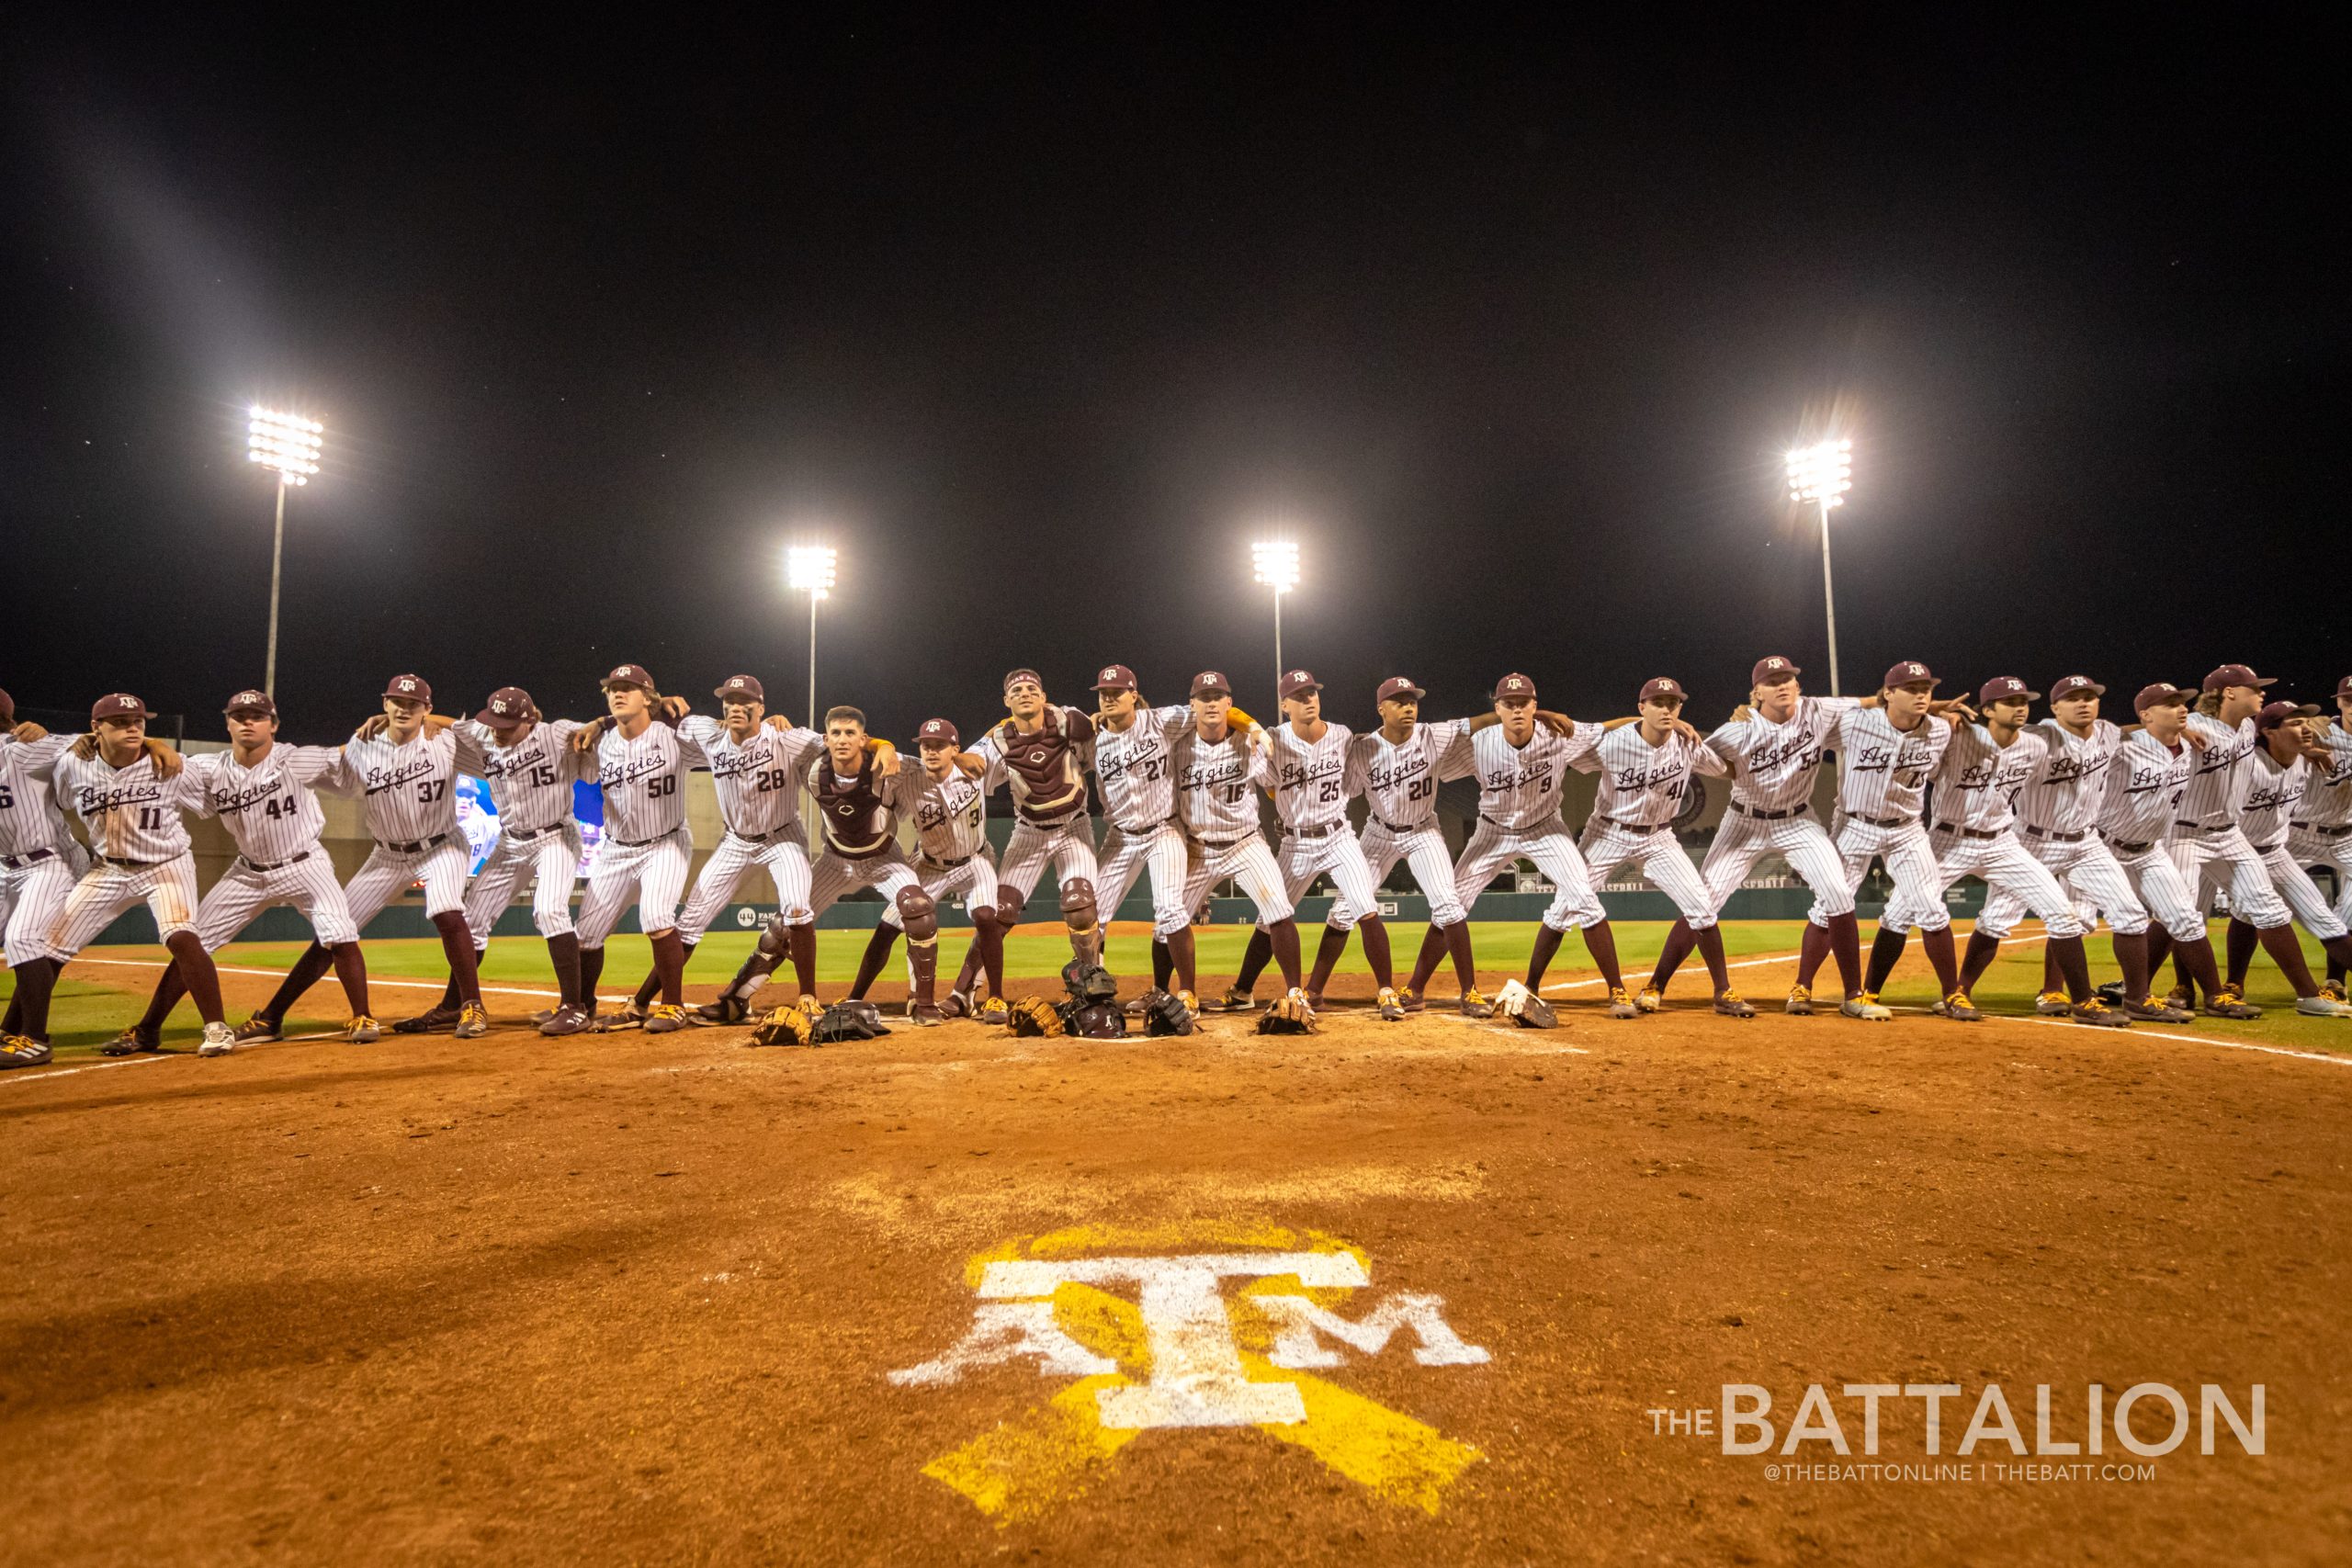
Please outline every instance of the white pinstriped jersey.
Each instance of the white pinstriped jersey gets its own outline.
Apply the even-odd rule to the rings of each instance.
[[[1192,722],[1189,705],[1153,708],[1138,706],[1125,730],[1113,729],[1107,722],[1097,721],[1092,744],[1092,761],[1104,816],[1114,825],[1129,831],[1144,831],[1175,816],[1174,740]]]
[[[1345,726],[1327,722],[1322,738],[1311,743],[1299,737],[1288,721],[1268,732],[1277,815],[1286,829],[1344,824],[1351,788],[1349,761],[1353,732]]]
[[[597,776],[604,795],[605,839],[638,845],[681,829],[684,822],[684,774],[704,760],[700,748],[675,728],[655,720],[633,740],[624,736],[616,724],[605,729],[596,746]]]
[[[51,735],[33,743],[20,742],[0,731],[0,855],[17,857],[46,849],[62,852],[70,834],[50,788],[57,761],[79,738],[66,735]]]
[[[218,818],[249,863],[277,865],[318,846],[324,820],[312,786],[337,788],[344,772],[340,753],[334,748],[294,746],[277,741],[251,768],[239,763],[233,751],[198,755],[187,761],[183,776],[189,782],[190,807],[198,816]]]
[[[936,779],[910,762],[901,773],[899,798],[901,815],[912,817],[922,854],[943,863],[965,860],[986,848],[985,819],[986,794],[980,784],[951,767],[947,778]]]
[[[152,760],[142,750],[124,768],[115,769],[101,755],[85,761],[69,748],[56,759],[52,784],[84,822],[92,852],[105,857],[150,863],[168,861],[189,852],[190,840],[180,812],[188,807],[192,794],[185,771],[173,779],[155,778]]]
[[[342,748],[342,776],[331,786],[340,793],[362,793],[368,830],[379,843],[412,842],[460,833],[453,780],[459,771],[479,774],[484,766],[479,747],[455,725],[444,729],[424,731],[397,746],[387,734],[367,739],[356,734]]]
[[[2013,826],[2015,799],[2027,779],[2041,765],[2048,753],[2048,741],[2025,730],[2006,749],[1997,745],[1988,728],[1980,723],[1956,726],[1935,776],[1934,815],[1938,823],[1996,833]]]
[[[2247,760],[2245,784],[2238,822],[2248,842],[2258,850],[2267,850],[2282,843],[2312,777],[2312,768],[2305,759],[2298,757],[2284,766],[2272,758],[2266,747],[2257,747]]]
[[[1829,743],[1841,757],[1838,806],[1848,815],[1879,821],[1918,818],[1922,810],[1923,786],[1938,767],[1953,737],[1951,725],[1926,714],[1908,732],[1897,728],[1883,708],[1853,707],[1838,715]]]
[[[1264,753],[1230,729],[1225,738],[1215,742],[1201,739],[1195,728],[1187,728],[1173,744],[1179,815],[1186,832],[1206,843],[1220,844],[1257,832],[1259,822],[1255,786],[1270,786],[1272,776]]]
[[[581,761],[569,748],[570,738],[582,727],[574,720],[539,720],[511,746],[500,746],[491,728],[468,718],[456,727],[467,733],[482,758],[480,773],[489,784],[502,831],[537,831],[569,820],[574,810],[573,784],[582,775]]]
[[[2179,801],[2194,769],[2196,753],[2183,742],[2168,748],[2143,729],[2124,737],[2107,770],[2105,789],[2097,820],[2104,837],[2131,843],[2157,842],[2168,838],[2178,813]]]
[[[1350,759],[1355,773],[1350,788],[1365,795],[1373,819],[1400,833],[1430,825],[1435,821],[1437,784],[1445,780],[1466,777],[1471,773],[1468,719],[1418,723],[1403,741],[1392,742],[1378,729],[1355,737]]]
[[[1575,762],[1578,770],[1600,774],[1594,814],[1623,826],[1646,828],[1672,822],[1683,805],[1693,773],[1722,777],[1729,772],[1720,758],[1703,743],[1669,729],[1661,744],[1651,746],[1636,723],[1604,732],[1591,752]]]
[[[748,739],[738,744],[718,720],[704,715],[689,715],[678,724],[679,733],[698,746],[712,773],[722,819],[729,829],[744,837],[760,838],[797,824],[798,786],[824,738],[803,726],[781,732],[762,724]]]
[[[2329,756],[2325,765],[2312,764],[2312,774],[2295,820],[2298,825],[2321,828],[2340,827],[2352,822],[2352,734],[2347,734],[2339,724],[2332,724],[2320,739]]]
[[[2026,824],[2051,833],[2068,834],[2088,831],[2098,824],[2105,794],[2107,773],[2124,739],[2119,727],[2104,718],[2094,719],[2089,736],[2078,736],[2054,720],[2044,720],[2031,728],[2048,744],[2048,756],[2028,781],[2016,803],[2018,816]]]
[[[1595,751],[1600,731],[1598,726],[1579,723],[1569,737],[1562,737],[1540,722],[1524,747],[1513,748],[1500,723],[1479,731],[1470,737],[1471,762],[1480,788],[1479,815],[1500,828],[1514,830],[1532,829],[1560,818],[1563,807],[1562,783],[1568,768]]]
[[[2228,826],[2235,817],[2245,787],[2245,762],[2256,745],[2254,723],[2250,717],[2233,728],[2207,714],[2190,712],[2187,720],[2188,733],[2203,738],[2208,744],[2198,758],[2181,803],[2180,820],[2208,829]]]
[[[1733,801],[1758,811],[1790,810],[1808,803],[1827,739],[1841,714],[1860,705],[1860,698],[1803,696],[1789,720],[1776,724],[1754,711],[1747,718],[1729,721],[1709,736],[1706,742],[1731,769]]]

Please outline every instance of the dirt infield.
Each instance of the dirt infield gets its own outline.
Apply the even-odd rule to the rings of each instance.
[[[0,1524],[7,1561],[2339,1561],[2352,1495],[2327,1447],[2352,1411],[2346,1067],[2131,1031],[1769,1017],[1736,1025],[1690,1010],[1614,1024],[1577,1007],[1558,1032],[1518,1032],[1435,1013],[1399,1026],[1343,1014],[1308,1041],[1263,1038],[1220,1019],[1192,1041],[1026,1042],[967,1024],[815,1051],[748,1051],[741,1032],[299,1043],[0,1080],[0,1411],[15,1496]],[[2222,1386],[2239,1413],[2266,1387],[2266,1454],[2176,1449],[2144,1478],[1771,1478],[1780,1454],[1726,1455],[1717,1438],[1654,1433],[1658,1411],[1716,1408],[1724,1383],[1763,1384],[1784,1435],[1807,1384],[1826,1384],[1860,1463],[1860,1384],[1961,1384],[1942,1413],[1941,1463],[1995,1382],[2032,1442],[2035,1385],[2052,1384],[2055,1438],[2082,1438],[2086,1388]],[[1215,1377],[1179,1392],[1154,1382],[1154,1358],[1208,1369],[1223,1355],[1303,1415],[1234,1426],[1110,1426],[1104,1398],[1229,1399]],[[1919,1400],[1886,1402],[1879,1460],[1928,1467]],[[1376,1352],[1337,1333],[1406,1303]]]

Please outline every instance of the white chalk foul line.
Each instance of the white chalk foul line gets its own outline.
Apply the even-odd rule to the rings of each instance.
[[[1790,953],[1783,954],[1761,956],[1725,964],[1727,971],[1791,963],[1802,958],[1802,953]],[[1546,991],[1556,991],[1590,987],[1600,987],[1604,982],[1597,977],[1569,982],[1556,982],[1542,987]],[[2044,942],[2047,935],[2029,935],[2004,939],[2000,942],[2001,946]]]
[[[446,988],[447,981],[425,981],[380,976],[371,973],[368,978],[370,987],[384,987],[440,991]],[[481,986],[483,995],[516,996],[539,998],[560,998],[556,990],[504,987]],[[161,970],[170,965],[160,961],[106,960],[76,957],[75,964],[97,964]],[[283,979],[288,971],[258,967],[217,965],[219,973]]]

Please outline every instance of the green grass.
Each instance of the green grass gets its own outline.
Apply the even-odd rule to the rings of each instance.
[[[141,994],[158,972],[86,964],[67,970],[52,1002],[51,1034],[62,1056],[82,1055],[128,1025],[142,1010]],[[2188,1032],[2300,1049],[2352,1052],[2352,1022],[2302,1018],[2291,1013],[2292,995],[2266,956],[2257,959],[2249,977],[2249,999],[2269,1010],[2248,1024],[2200,1019]],[[1990,1012],[2028,1012],[2041,983],[2041,947],[2037,943],[2007,947],[1976,988],[1976,1000]],[[545,947],[536,937],[493,939],[481,970],[485,986],[552,991]],[[1046,990],[1069,955],[1066,939],[1051,934],[1014,936],[1007,944],[1008,990]],[[372,978],[441,981],[447,971],[437,941],[370,942],[367,950]],[[1493,922],[1475,927],[1478,965],[1487,976],[1523,969],[1538,928],[1532,922]],[[1724,926],[1726,952],[1735,964],[1746,956],[1793,954],[1801,938],[1802,921],[1755,921]],[[753,945],[753,933],[729,931],[707,937],[688,971],[689,983],[711,986],[725,980]],[[1637,987],[1648,975],[1668,927],[1663,922],[1621,922],[1613,929],[1628,984]],[[630,992],[650,965],[650,949],[642,937],[616,936],[610,942],[602,992],[608,1001]],[[1197,933],[1198,970],[1203,976],[1231,975],[1238,967],[1250,931],[1245,927],[1204,928]],[[820,984],[844,985],[853,977],[867,937],[862,931],[824,931],[819,941]],[[343,1023],[342,997],[331,974],[310,993],[288,1023],[288,1033],[332,1031]],[[1932,977],[1915,942],[1883,999],[1894,1007],[1924,1008],[1936,998]],[[233,944],[218,956],[226,968],[284,970],[300,954],[299,943]],[[1775,1006],[1789,983],[1791,969],[1778,964],[1733,971],[1734,985],[1761,1006]],[[430,990],[379,986],[373,999],[379,1017],[388,1021],[424,1010],[437,998]],[[1129,977],[1148,973],[1148,939],[1140,935],[1114,935],[1108,956],[1114,972]],[[1547,986],[1592,975],[1581,941],[1571,935],[1547,977]],[[1704,967],[1694,954],[1679,975],[1669,1000],[1693,1006],[1706,997]],[[1416,922],[1391,924],[1392,951],[1398,971],[1408,970],[1425,928]],[[108,947],[84,956],[160,964],[164,951],[153,947]],[[199,1032],[191,1010],[183,1002],[164,1034],[168,1043],[189,1042]],[[511,1017],[546,1004],[525,997],[492,995],[492,1013]],[[2105,937],[2092,941],[2094,979],[2113,977]],[[944,968],[960,963],[966,933],[952,930],[944,937]],[[1365,975],[1360,942],[1351,942],[1340,972]],[[1554,993],[1572,1005],[1598,995],[1589,986]],[[2303,943],[2315,975],[2324,974],[2324,958],[2307,937]],[[1451,966],[1442,966],[1435,991],[1451,994]],[[1302,931],[1310,961],[1317,931]]]

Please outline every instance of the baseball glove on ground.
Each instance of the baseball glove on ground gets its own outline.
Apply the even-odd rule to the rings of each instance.
[[[1193,1032],[1196,1021],[1191,1010],[1173,994],[1162,989],[1153,989],[1142,998],[1148,1035],[1155,1037],[1188,1035]]]
[[[1125,1014],[1115,1002],[1074,1001],[1058,1010],[1064,1032],[1069,1036],[1098,1039],[1125,1038],[1127,1032]]]
[[[890,1032],[880,1020],[878,1010],[871,1003],[860,1000],[844,1000],[827,1007],[813,1027],[812,1043],[820,1044],[869,1039]]]
[[[751,1042],[755,1046],[809,1045],[817,1043],[813,1037],[813,1027],[807,1015],[796,1008],[786,1006],[777,1008],[766,1015],[755,1028]]]
[[[1521,1028],[1550,1029],[1557,1026],[1556,1013],[1550,1005],[1517,979],[1507,983],[1496,998],[1496,1007]]]
[[[1116,1001],[1117,981],[1099,963],[1073,958],[1062,970],[1062,978],[1068,996],[1073,1000],[1084,1003],[1111,1003]]]
[[[1065,1032],[1062,1019],[1057,1011],[1041,998],[1027,997],[1011,1005],[1008,1022],[1013,1035],[1025,1037],[1061,1036]]]
[[[1295,996],[1286,995],[1272,1003],[1258,1020],[1257,1032],[1262,1034],[1303,1034],[1312,1032],[1315,1018],[1303,1000]]]

